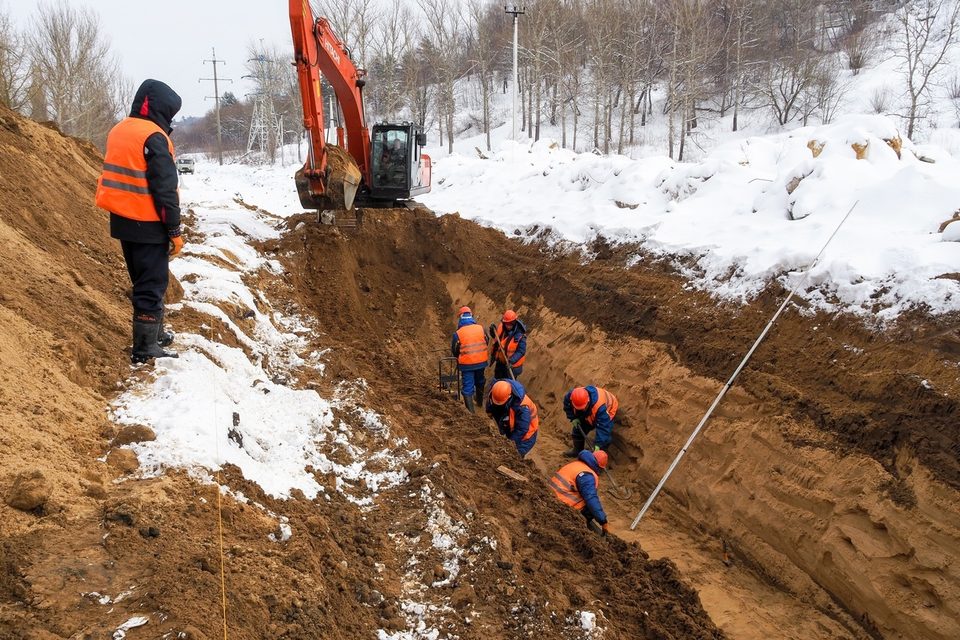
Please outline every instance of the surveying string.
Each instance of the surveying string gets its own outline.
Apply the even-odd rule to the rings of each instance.
[[[674,470],[731,386],[771,328],[797,291],[806,284],[812,270],[819,261],[827,248],[856,207],[859,201],[855,201],[824,244],[820,251],[806,269],[803,277],[794,287],[768,323],[717,396],[699,423],[665,473],[631,524],[630,529],[634,530],[663,487]]]

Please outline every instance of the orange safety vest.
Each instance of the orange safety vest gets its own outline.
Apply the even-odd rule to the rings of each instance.
[[[525,394],[520,404],[529,408],[531,415],[530,426],[526,434],[522,440],[526,441],[532,438],[537,432],[539,425],[538,408],[528,395]],[[511,431],[513,430],[515,421],[515,416],[513,408],[509,409],[509,424]]]
[[[576,487],[576,477],[583,472],[588,472],[593,476],[599,493],[599,477],[589,466],[580,460],[576,460],[559,469],[552,477],[550,483],[558,498],[563,502],[579,511],[583,509],[586,503]]]
[[[612,419],[615,415],[619,406],[617,398],[611,393],[601,388],[597,387],[598,398],[587,418],[588,424],[595,425],[597,411],[606,404],[608,416]]]
[[[504,336],[505,328],[502,322],[500,322],[497,332],[498,343],[503,345],[503,349],[507,352],[505,357],[502,350],[496,345],[491,345],[491,348],[496,351],[496,359],[504,364],[508,364],[508,359],[514,355],[519,345],[519,340],[515,335],[504,342]],[[517,362],[511,365],[512,369],[522,366],[526,357],[525,353]]]
[[[101,175],[98,180],[96,206],[122,217],[144,222],[156,222],[160,221],[153,198],[149,190],[146,176],[147,164],[144,153],[146,139],[156,133],[161,133],[166,140],[170,154],[174,157],[174,146],[168,135],[155,123],[144,118],[127,117],[112,128],[107,137],[107,149]]]
[[[460,348],[458,356],[458,363],[461,365],[473,365],[487,362],[487,347],[483,328],[478,324],[466,325],[456,331],[460,344]]]

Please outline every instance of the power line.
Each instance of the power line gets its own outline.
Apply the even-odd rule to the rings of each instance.
[[[218,86],[218,81],[232,82],[232,79],[226,78],[218,78],[217,69],[217,65],[220,64],[226,65],[226,61],[216,58],[215,48],[212,48],[212,59],[204,59],[204,65],[208,62],[212,63],[213,67],[213,78],[200,78],[197,82],[206,81],[213,81],[214,84],[215,96],[206,96],[205,99],[215,99],[215,108],[217,132],[217,140],[218,160],[221,167],[223,163],[222,144],[222,136],[220,112],[220,96]]]

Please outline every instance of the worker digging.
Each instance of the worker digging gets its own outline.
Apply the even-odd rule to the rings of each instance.
[[[470,308],[465,306],[458,310],[458,327],[451,339],[450,353],[456,357],[461,375],[461,390],[465,406],[472,414],[475,410],[475,405],[482,404],[485,381],[485,371],[487,364],[487,337],[482,326],[475,321]]]
[[[594,449],[608,451],[611,444],[614,421],[619,409],[619,402],[613,394],[596,386],[578,387],[572,389],[564,395],[563,405],[564,411],[571,425],[572,448],[564,453],[568,457],[575,457],[586,445],[587,434],[591,431],[596,430]]]
[[[594,529],[594,522],[599,525],[601,534],[605,536],[608,532],[607,518],[599,497],[599,472],[606,468],[608,460],[607,452],[600,450],[594,452],[584,450],[579,453],[577,459],[563,466],[553,474],[550,484],[558,498],[565,504],[579,511],[585,518],[588,528]]]
[[[526,337],[526,327],[519,319],[514,310],[508,309],[504,313],[499,324],[491,324],[489,331],[491,339],[491,346],[490,363],[495,364],[494,377],[500,379],[512,378],[516,379],[520,376],[526,357],[527,342]]]
[[[523,385],[514,380],[499,379],[493,383],[485,406],[486,412],[495,422],[501,435],[513,441],[521,458],[525,457],[536,444],[539,423],[538,408],[531,398],[527,395]]]

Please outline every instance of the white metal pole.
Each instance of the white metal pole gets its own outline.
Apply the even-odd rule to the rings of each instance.
[[[513,17],[514,32],[513,37],[513,71],[512,94],[512,140],[517,141],[517,107],[518,85],[518,14],[514,12]]]
[[[631,531],[636,528],[643,516],[659,493],[678,464],[713,412],[777,319],[797,291],[806,284],[812,270],[819,261],[826,249],[858,204],[857,200],[842,219],[814,259],[807,268],[803,276],[794,287],[768,323],[713,402],[705,414],[651,494],[630,526]]]

